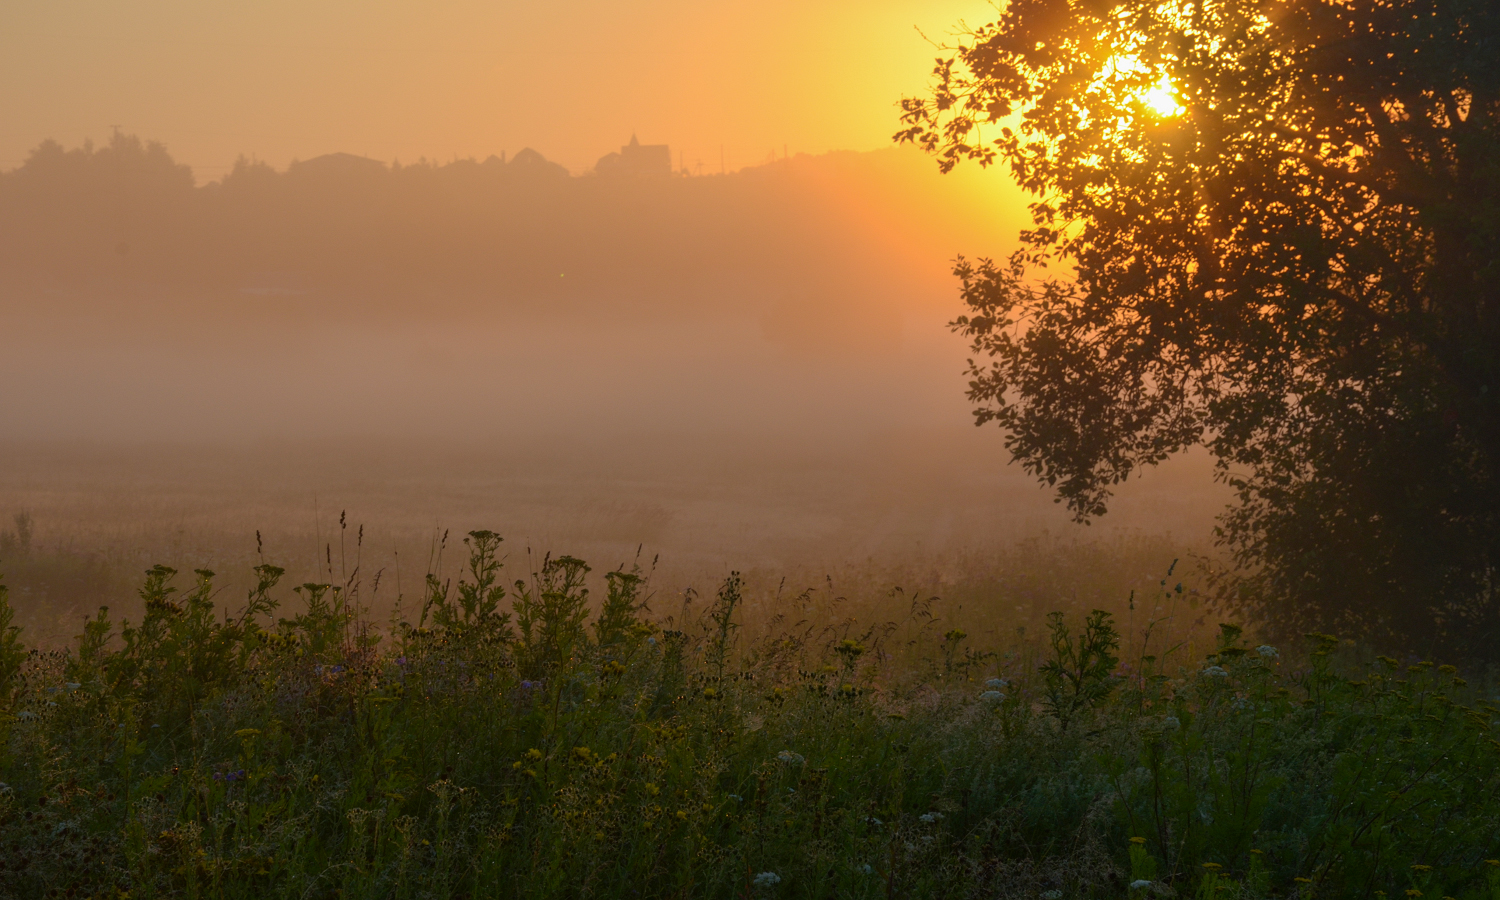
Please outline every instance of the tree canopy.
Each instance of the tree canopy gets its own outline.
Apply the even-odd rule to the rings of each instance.
[[[1240,568],[1227,600],[1286,629],[1341,628],[1494,659],[1500,630],[1500,406],[1500,5],[1486,0],[1011,0],[994,23],[970,29],[939,59],[928,95],[903,101],[903,139],[927,148],[945,170],[965,160],[1004,164],[1035,198],[1021,250],[1004,262],[960,260],[956,269],[970,313],[953,324],[973,341],[970,390],[978,421],[1004,427],[1012,456],[1056,489],[1080,519],[1103,514],[1114,484],[1196,443],[1208,446],[1238,497],[1218,529]]]

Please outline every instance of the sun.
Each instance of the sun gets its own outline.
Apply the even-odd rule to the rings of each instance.
[[[1165,77],[1157,84],[1139,94],[1141,100],[1148,109],[1155,114],[1162,117],[1174,117],[1184,112],[1184,107],[1178,102],[1176,91]]]

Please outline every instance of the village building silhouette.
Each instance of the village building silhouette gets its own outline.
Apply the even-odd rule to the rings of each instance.
[[[609,153],[598,161],[595,168],[596,174],[611,176],[669,176],[672,170],[670,153],[668,145],[642,145],[633,133],[629,144],[622,146],[618,153]]]

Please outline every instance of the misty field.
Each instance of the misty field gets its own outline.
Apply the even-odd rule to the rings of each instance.
[[[0,884],[10,897],[1158,897],[1499,897],[1500,747],[1493,738],[1494,689],[1467,682],[1453,667],[1377,656],[1328,634],[1277,647],[1203,617],[1190,590],[1165,566],[1151,589],[1116,599],[1112,613],[1079,607],[976,639],[964,631],[961,611],[936,597],[891,589],[874,601],[729,577],[709,596],[653,594],[648,571],[623,567],[599,578],[578,558],[543,556],[519,572],[501,565],[499,535],[476,530],[464,542],[461,572],[427,577],[423,591],[372,621],[361,577],[285,589],[283,569],[261,562],[242,602],[226,602],[211,573],[152,568],[139,587],[141,616],[125,621],[100,611],[69,646],[33,651],[1,606],[0,676],[6,686],[0,800]]]

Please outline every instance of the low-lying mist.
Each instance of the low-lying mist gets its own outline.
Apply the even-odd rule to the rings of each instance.
[[[0,223],[8,237],[0,306],[0,529],[24,509],[34,523],[27,547],[0,560],[29,628],[63,638],[98,601],[130,605],[135,576],[149,564],[215,568],[235,583],[261,557],[288,567],[296,581],[345,581],[356,568],[378,606],[414,594],[427,571],[455,565],[459,537],[475,527],[502,532],[516,577],[548,551],[584,557],[600,572],[639,561],[663,598],[744,569],[760,588],[842,572],[873,597],[899,582],[953,595],[995,583],[995,568],[1027,568],[1037,591],[1076,605],[1158,580],[1174,557],[1207,548],[1211,519],[1226,499],[1202,456],[1175,461],[1125,486],[1107,518],[1081,527],[1006,456],[999,431],[974,429],[963,394],[965,346],[945,325],[959,311],[951,257],[1004,253],[1024,215],[1023,198],[998,192],[999,173],[943,178],[914,150],[797,158],[723,176],[644,178],[569,177],[537,157],[398,167],[336,156],[277,171],[247,163],[220,183],[195,187],[161,149],[120,137],[101,149],[42,148],[24,168],[0,175]],[[1048,558],[1095,569],[1065,575]]]

